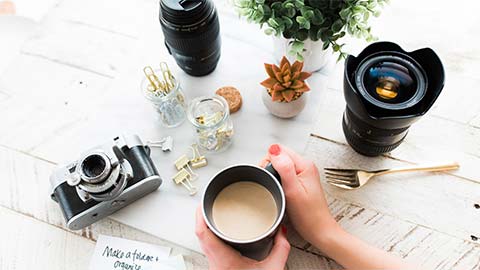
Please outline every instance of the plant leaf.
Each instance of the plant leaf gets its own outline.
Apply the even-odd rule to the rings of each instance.
[[[282,71],[284,66],[284,65],[288,63],[288,66],[290,66],[290,64],[286,56],[283,56],[280,62],[280,66]]]
[[[285,90],[285,87],[278,82],[273,86],[272,90],[275,92],[276,91],[280,91]]]
[[[267,79],[261,82],[260,84],[265,87],[269,89],[272,89],[277,82],[278,84],[278,81],[276,79],[272,78],[267,78]]]
[[[284,99],[288,102],[292,101],[292,100],[295,95],[295,91],[291,90],[285,90],[281,92]]]
[[[272,64],[269,64],[265,63],[264,66],[267,73],[269,77],[274,78],[275,78],[275,75],[273,69]]]
[[[291,86],[289,87],[293,89],[298,89],[304,86],[304,82],[303,82],[299,80],[295,80]]]
[[[300,61],[295,61],[291,68],[292,73],[296,74],[296,73],[301,71],[303,68],[304,63]],[[295,75],[294,76],[295,78]]]
[[[308,84],[304,83],[304,86],[300,88],[294,90],[297,92],[306,92],[310,90],[310,86],[309,88]]]
[[[312,74],[308,72],[301,72],[298,78],[298,80],[304,81],[305,80],[311,76]]]
[[[272,93],[271,91],[272,101],[279,101],[283,100],[283,96],[281,92],[279,91],[275,92],[274,90]]]

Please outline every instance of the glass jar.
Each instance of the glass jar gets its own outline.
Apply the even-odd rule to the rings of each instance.
[[[141,89],[145,97],[150,101],[157,112],[158,112],[161,122],[164,126],[169,128],[178,126],[183,123],[186,118],[186,101],[185,96],[181,90],[180,83],[176,80],[174,80],[174,85],[172,89],[167,94],[162,94],[162,91],[154,91],[148,90],[151,86],[148,79],[144,78],[141,85]],[[156,74],[161,74],[161,70],[156,70]]]
[[[216,95],[212,97],[198,97],[191,101],[188,108],[188,116],[189,120],[194,126],[197,138],[197,144],[203,149],[214,152],[218,152],[227,148],[232,142],[234,133],[232,120],[230,119],[229,108],[225,99],[220,96]]]

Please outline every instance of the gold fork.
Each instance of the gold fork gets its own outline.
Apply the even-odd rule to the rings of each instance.
[[[327,180],[327,183],[340,188],[347,189],[356,189],[365,185],[368,181],[374,177],[387,174],[401,172],[426,171],[441,171],[454,170],[459,168],[459,164],[455,162],[449,164],[426,166],[415,166],[400,168],[386,169],[370,171],[351,169],[324,168]]]

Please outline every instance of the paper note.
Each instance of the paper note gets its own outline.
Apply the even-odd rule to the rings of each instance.
[[[90,270],[156,270],[185,269],[185,264],[181,255],[176,256],[169,258],[171,248],[160,246],[119,238],[102,235],[100,235],[98,239],[90,265]]]

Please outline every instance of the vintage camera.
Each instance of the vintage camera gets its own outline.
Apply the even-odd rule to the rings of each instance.
[[[111,214],[155,190],[161,185],[162,181],[154,164],[150,157],[150,150],[148,146],[144,145],[137,135],[117,137],[107,143],[84,152],[78,160],[67,165],[56,168],[50,178],[52,189],[51,197],[59,204],[69,229],[76,230],[81,229]]]
[[[356,57],[349,55],[345,62],[344,85],[344,96],[347,104],[342,123],[345,136],[352,148],[363,155],[372,156],[377,156],[391,151],[401,144],[408,132],[409,127],[429,110],[442,91],[445,79],[444,69],[441,61],[435,52],[429,48],[425,48],[409,52],[404,51],[401,47],[394,43],[388,42],[377,42],[368,46]]]

